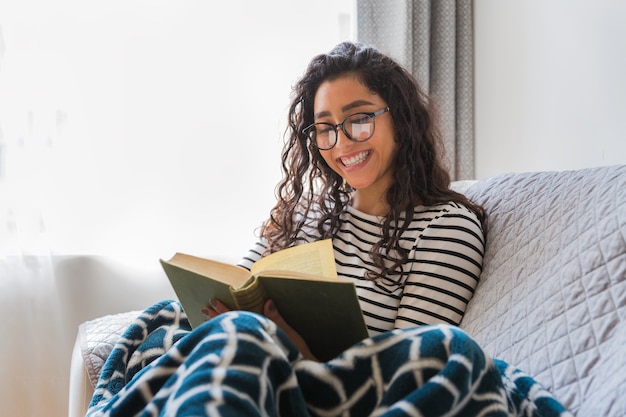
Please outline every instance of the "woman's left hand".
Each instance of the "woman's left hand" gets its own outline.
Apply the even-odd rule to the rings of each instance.
[[[294,330],[283,318],[275,306],[272,300],[265,300],[263,315],[271,320],[286,333],[291,341],[305,358],[311,360],[317,360],[310,350],[306,342],[299,333]]]

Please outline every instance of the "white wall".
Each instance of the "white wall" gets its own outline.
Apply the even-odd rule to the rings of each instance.
[[[475,0],[475,104],[477,177],[482,178],[504,172],[572,169],[626,163],[626,2],[619,0],[523,0]]]
[[[5,336],[0,344],[0,401],[5,416],[66,415],[70,357],[78,323],[104,314],[141,308],[172,293],[157,260],[180,251],[235,260],[243,256],[256,238],[254,233],[274,204],[274,188],[279,176],[279,158],[291,88],[312,56],[328,50],[351,35],[352,0],[322,0],[312,3],[299,0],[96,0],[0,0],[0,296],[0,333]]]
[[[280,176],[279,159],[292,83],[302,74],[309,59],[351,36],[352,0],[323,0],[310,7],[309,2],[285,0],[169,1],[120,0],[95,2],[27,0],[0,4],[0,102],[0,152],[5,145],[4,159],[0,156],[0,185],[33,210],[42,210],[43,220],[35,219],[33,227],[46,224],[46,244],[59,254],[95,254],[153,261],[180,251],[240,258],[255,241],[254,233],[274,205],[274,188]]]

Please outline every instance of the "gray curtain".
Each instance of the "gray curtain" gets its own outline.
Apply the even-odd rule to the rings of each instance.
[[[357,41],[374,46],[398,60],[413,73],[422,87],[431,97],[437,107],[444,139],[449,170],[453,180],[474,179],[473,72],[473,35],[472,0],[393,0],[389,1],[371,0],[357,0]]]

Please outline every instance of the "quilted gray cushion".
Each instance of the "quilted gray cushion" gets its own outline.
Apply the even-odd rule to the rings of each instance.
[[[78,335],[80,342],[80,348],[84,365],[92,387],[95,388],[104,363],[108,357],[115,344],[126,329],[140,313],[139,311],[132,311],[123,313],[105,316],[83,323],[79,326]]]
[[[493,356],[514,364],[550,388],[556,396],[578,416],[626,416],[626,228],[626,165],[565,172],[549,172],[501,175],[475,184],[465,194],[485,207],[489,214],[487,248],[481,280],[460,326],[470,334]]]

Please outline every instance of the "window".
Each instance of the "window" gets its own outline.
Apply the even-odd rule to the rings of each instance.
[[[209,2],[205,1],[141,1],[87,2],[64,0],[53,2],[13,2],[0,6],[0,185],[0,228],[5,228],[30,251],[53,249],[61,253],[89,253],[136,256],[166,256],[177,250],[240,256],[254,243],[254,233],[274,203],[274,187],[280,176],[279,158],[291,86],[304,70],[311,57],[352,36],[353,0],[326,0],[314,3],[290,0]],[[16,243],[0,242],[0,252],[10,250]],[[307,21],[326,21],[327,25],[306,25]],[[241,114],[247,114],[246,122],[241,124]]]

